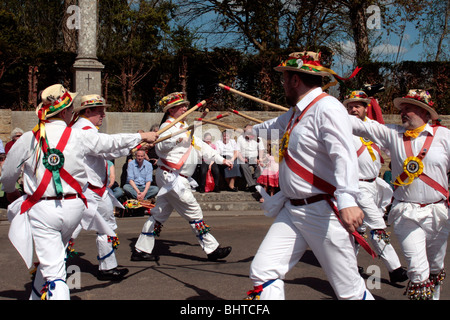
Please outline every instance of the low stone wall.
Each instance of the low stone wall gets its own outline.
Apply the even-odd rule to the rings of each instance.
[[[141,113],[119,112],[107,112],[106,120],[99,131],[110,134],[119,133],[134,133],[141,129],[148,131],[153,124],[159,124],[163,116],[163,113]],[[5,145],[10,139],[10,133],[14,128],[18,127],[25,131],[32,130],[37,123],[37,118],[34,111],[12,111],[8,109],[0,109],[0,137]],[[237,128],[242,128],[248,123],[254,123],[237,115],[231,114],[219,121]],[[281,115],[284,112],[276,112],[245,111],[244,113],[250,116],[264,121]],[[198,128],[195,136],[202,137],[202,132],[209,131],[212,133],[215,140],[220,139],[220,131],[224,129],[208,125]],[[386,123],[390,123],[401,124],[399,115],[384,115],[384,119]],[[124,162],[125,158],[116,159],[116,176],[120,178],[121,169]],[[442,124],[450,128],[450,115],[440,116]],[[193,112],[187,119],[187,123],[193,123],[194,119],[200,117],[201,112]],[[213,117],[226,112],[219,112],[210,112],[205,118]],[[382,172],[386,169],[390,159],[386,156],[386,162]]]

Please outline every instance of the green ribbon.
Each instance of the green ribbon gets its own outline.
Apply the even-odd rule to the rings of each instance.
[[[63,194],[63,190],[59,171],[63,167],[64,163],[64,157],[63,153],[59,150],[55,148],[51,149],[48,149],[43,158],[43,163],[46,168],[52,172],[52,176],[55,186],[57,196],[61,196]]]

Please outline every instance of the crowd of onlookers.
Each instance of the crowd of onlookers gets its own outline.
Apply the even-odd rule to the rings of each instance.
[[[274,194],[278,187],[278,141],[270,143],[254,136],[249,124],[245,128],[236,130],[223,130],[220,137],[216,137],[211,132],[205,131],[202,138],[203,142],[219,152],[225,158],[234,162],[232,170],[209,159],[202,158],[192,178],[191,184],[195,190],[201,193],[210,192],[220,193],[222,191],[237,192],[238,188],[243,191],[254,192],[257,185],[263,186],[270,194]],[[141,149],[129,154],[123,167],[119,185],[115,180],[114,164],[111,162],[111,169],[110,186],[117,197],[134,198],[140,200],[154,198],[159,190],[154,180],[154,172],[158,165],[158,156],[155,151],[155,147],[142,147]],[[154,125],[149,130],[157,132],[159,128],[158,125]]]

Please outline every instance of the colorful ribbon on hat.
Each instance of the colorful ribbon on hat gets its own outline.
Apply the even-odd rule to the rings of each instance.
[[[346,78],[340,76],[334,71],[321,65],[319,61],[314,61],[310,56],[305,55],[298,58],[292,58],[285,61],[280,64],[280,66],[284,66],[297,68],[302,69],[307,71],[326,72],[331,74],[335,77],[336,81],[327,84],[321,89],[325,90],[332,86],[337,85],[339,81],[339,83],[343,84],[343,82],[351,79],[356,76],[356,74],[362,69],[357,66],[350,76]]]
[[[37,113],[39,121],[37,125],[32,130],[35,135],[40,135],[37,137],[38,143],[35,150],[36,156],[36,165],[39,161],[44,147],[44,152],[46,152],[49,144],[48,143],[45,127],[45,123],[47,123],[47,114],[50,114],[56,112],[65,108],[71,104],[73,99],[68,91],[67,91],[57,99],[48,104],[43,104],[43,106],[39,109]]]

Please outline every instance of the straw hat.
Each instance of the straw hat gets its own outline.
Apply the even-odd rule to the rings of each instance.
[[[169,109],[179,105],[186,104],[189,106],[190,102],[185,99],[185,94],[181,92],[174,92],[164,97],[159,101],[159,105],[163,107],[163,112],[166,113]]]
[[[302,52],[294,52],[290,54],[288,58],[279,65],[273,69],[280,72],[287,71],[293,71],[306,73],[319,76],[332,76],[328,69],[322,66],[320,62],[321,57],[321,53],[319,53],[308,51],[304,51]]]
[[[368,96],[365,92],[360,90],[355,90],[357,91],[353,91],[347,96],[346,96],[344,102],[343,100],[343,104],[346,108],[347,106],[347,104],[353,102],[362,102],[366,104],[366,107],[371,101]]]
[[[74,110],[75,113],[79,113],[80,111],[85,109],[87,108],[103,106],[106,107],[110,106],[110,104],[106,104],[106,100],[102,97],[99,95],[95,94],[91,94],[89,95],[85,95],[81,97],[81,101],[80,106],[76,107]]]
[[[428,91],[420,89],[410,89],[406,96],[399,98],[394,99],[394,105],[397,109],[402,110],[402,104],[411,104],[422,108],[428,111],[431,116],[431,120],[438,120],[438,114],[433,106],[434,102],[431,100],[431,96]]]
[[[57,114],[61,111],[67,108],[72,105],[74,99],[78,93],[74,93],[70,92],[60,84],[56,84],[45,88],[41,94],[41,98],[42,102],[37,106],[36,111],[37,116],[38,115],[39,119],[44,120]]]

